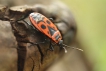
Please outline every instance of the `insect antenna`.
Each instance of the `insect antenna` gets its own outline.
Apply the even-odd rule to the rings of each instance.
[[[67,47],[75,49],[80,51],[84,51],[82,49],[75,47],[73,47],[63,44],[64,47],[63,47],[66,52],[65,46],[66,47]]]

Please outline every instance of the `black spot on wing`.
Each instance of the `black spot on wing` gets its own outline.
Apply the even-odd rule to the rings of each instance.
[[[42,29],[46,29],[46,26],[42,24],[41,27]]]
[[[49,20],[46,20],[47,24],[51,24]]]

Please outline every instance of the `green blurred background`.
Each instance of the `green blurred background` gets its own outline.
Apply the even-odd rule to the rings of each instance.
[[[88,59],[94,67],[93,66],[93,71],[106,71],[106,0],[62,0],[63,2],[67,4],[72,11],[76,19],[77,23],[78,31],[77,35],[77,39],[81,45],[82,49],[83,48],[86,55]]]

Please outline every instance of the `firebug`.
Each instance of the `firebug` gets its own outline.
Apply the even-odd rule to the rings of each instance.
[[[52,21],[50,20],[46,17],[43,15],[39,13],[34,12],[29,14],[29,19],[31,23],[30,26],[31,26],[35,29],[36,29],[42,33],[46,36],[52,41],[57,44],[60,48],[64,48],[65,52],[66,53],[67,53],[67,49],[66,51],[65,47],[71,47],[64,44],[63,43],[62,36],[59,30],[54,23],[50,22]],[[53,47],[50,41],[50,45],[52,46],[48,47],[52,50],[53,50]],[[72,47],[73,48],[77,49],[82,51],[83,50],[78,48]],[[28,23],[26,21],[23,22]]]

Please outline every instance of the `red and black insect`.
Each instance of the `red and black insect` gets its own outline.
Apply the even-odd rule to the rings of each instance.
[[[49,40],[51,40],[61,47],[65,49],[65,52],[67,52],[67,51],[63,45],[63,42],[62,37],[60,32],[54,24],[47,18],[43,15],[39,13],[31,13],[29,16],[29,18],[33,26],[38,30],[49,38],[51,39]],[[51,48],[51,47],[50,46],[50,48]]]
[[[65,52],[66,53],[67,53],[67,49],[66,51],[65,47],[70,47],[64,44],[63,43],[62,36],[60,32],[54,24],[47,18],[43,15],[39,13],[31,13],[29,16],[30,22],[31,22],[30,26],[31,26],[35,29],[36,29],[45,35],[52,41],[56,43],[59,47],[64,48]],[[51,44],[50,49],[53,50],[54,49],[50,41],[50,46]],[[81,50],[81,49],[76,48],[76,49]],[[25,22],[25,21],[24,20],[24,22]],[[26,23],[27,23],[27,22],[26,21]],[[74,47],[73,46],[73,48],[74,48]]]

